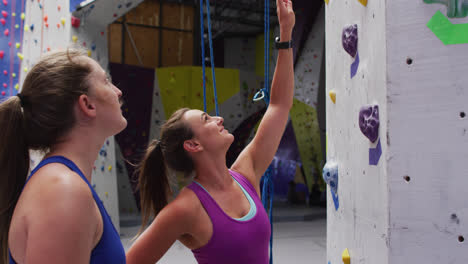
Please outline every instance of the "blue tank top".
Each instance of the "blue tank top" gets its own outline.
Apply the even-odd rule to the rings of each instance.
[[[77,166],[70,160],[62,156],[54,156],[43,160],[31,173],[31,175],[26,182],[30,179],[35,172],[45,165],[52,163],[60,163],[65,165],[80,176],[88,185],[101,214],[103,222],[103,232],[100,240],[91,253],[90,264],[107,263],[118,264],[122,264],[126,263],[125,252],[121,242],[120,237],[113,224],[110,217],[104,207],[102,202],[86,178]],[[16,263],[9,252],[9,264],[16,264]]]

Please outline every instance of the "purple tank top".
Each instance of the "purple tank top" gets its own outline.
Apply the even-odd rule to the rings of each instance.
[[[249,194],[256,204],[257,210],[254,217],[246,221],[241,221],[234,219],[227,215],[210,195],[204,189],[194,182],[188,186],[197,196],[210,218],[213,226],[213,233],[211,238],[207,244],[200,248],[192,251],[199,264],[217,264],[221,263],[226,264],[268,264],[269,242],[271,232],[269,219],[260,199],[255,189],[249,181],[242,175],[234,171],[230,170],[231,175]]]

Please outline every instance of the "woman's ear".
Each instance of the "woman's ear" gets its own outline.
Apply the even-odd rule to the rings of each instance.
[[[199,152],[203,150],[203,148],[200,143],[195,140],[191,139],[189,140],[184,141],[184,148],[187,152],[196,153],[194,152]]]
[[[87,117],[95,117],[96,115],[96,106],[95,104],[88,95],[84,94],[80,95],[77,102],[79,111],[85,115]]]

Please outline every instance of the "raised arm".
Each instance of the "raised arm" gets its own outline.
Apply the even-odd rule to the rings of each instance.
[[[293,104],[294,82],[293,53],[293,49],[279,49],[278,56],[270,94],[270,103],[253,140],[241,153],[231,168],[243,174],[256,184],[259,184],[262,175],[266,170],[273,159],[278,147],[286,126],[289,116],[289,112]],[[277,0],[277,10],[280,27],[280,41],[285,42],[290,41],[292,32],[295,22],[295,18],[291,0]]]

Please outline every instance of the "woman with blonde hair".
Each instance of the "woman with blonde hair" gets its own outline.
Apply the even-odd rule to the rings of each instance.
[[[107,263],[120,264],[125,263],[125,253],[117,233],[99,197],[90,185],[93,166],[99,152],[107,137],[114,135],[124,129],[127,123],[121,112],[121,91],[112,84],[105,72],[96,61],[92,60],[83,53],[75,50],[69,50],[51,53],[41,58],[27,74],[21,92],[0,104],[0,196],[0,219],[1,263],[81,263]],[[45,157],[31,173],[27,180],[30,163],[29,150],[39,150],[45,152]]]

